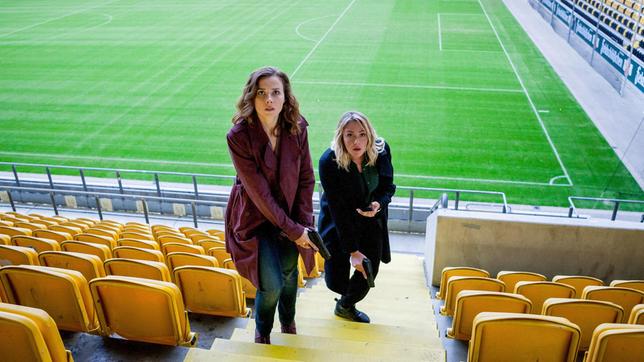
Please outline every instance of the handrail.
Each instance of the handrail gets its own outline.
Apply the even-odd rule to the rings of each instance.
[[[574,217],[578,218],[580,217],[577,212],[577,208],[573,200],[597,201],[604,202],[610,202],[614,203],[612,212],[611,221],[615,221],[621,203],[641,204],[644,205],[644,201],[636,200],[619,199],[609,198],[580,197],[578,196],[568,196],[569,206],[569,210],[568,217],[572,218],[574,213]],[[644,222],[644,213],[642,217],[640,222]]]

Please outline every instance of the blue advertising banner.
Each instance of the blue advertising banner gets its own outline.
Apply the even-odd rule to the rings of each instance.
[[[617,70],[623,73],[627,64],[628,56],[623,50],[619,49],[603,37],[599,37],[599,40],[597,45],[596,50],[603,58]]]
[[[595,34],[595,29],[593,28],[587,23],[579,18],[575,17],[574,28],[575,33],[585,42],[590,46],[594,46],[593,45],[592,41]]]
[[[568,26],[570,26],[570,24],[572,17],[572,11],[568,10],[566,7],[561,4],[558,4],[557,8],[556,6],[555,14],[562,22]]]
[[[644,92],[644,67],[640,65],[633,61],[632,60],[631,67],[629,73],[628,78],[640,91]]]

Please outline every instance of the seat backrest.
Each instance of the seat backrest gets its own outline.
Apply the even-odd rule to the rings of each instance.
[[[12,245],[0,245],[0,266],[13,265],[39,265],[38,252],[31,248],[27,247],[23,247]]]
[[[113,252],[114,258],[121,258],[143,260],[155,261],[164,263],[164,255],[160,251],[156,250],[139,248],[136,247],[124,246],[114,248]]]
[[[497,273],[497,279],[503,281],[506,286],[506,291],[510,292],[514,291],[515,284],[521,281],[544,281],[547,279],[544,275],[537,273],[521,271],[501,271]]]
[[[63,251],[50,251],[40,253],[38,257],[41,265],[45,266],[79,271],[88,281],[98,277],[104,277],[106,274],[101,259],[95,255]]]
[[[24,228],[9,226],[0,225],[0,234],[8,235],[9,236],[22,235],[31,236],[32,234],[32,230]]]
[[[213,240],[212,236],[208,234],[194,233],[188,236],[188,238],[195,244],[203,240]]]
[[[158,242],[162,246],[166,243],[176,243],[192,245],[193,243],[189,238],[181,237],[182,236],[166,235],[162,235],[157,238]]]
[[[101,236],[109,238],[113,240],[117,240],[118,238],[118,229],[109,227],[110,226],[104,226],[96,225],[87,230],[86,229],[84,233],[94,235]]]
[[[198,245],[202,247],[207,251],[212,248],[217,247],[223,247],[225,250],[225,242],[215,239],[212,238],[208,239],[203,239],[195,243]]]
[[[98,256],[102,261],[106,260],[112,257],[112,253],[109,247],[104,245],[92,243],[77,241],[67,241],[60,244],[63,251],[67,251],[87,254],[94,255]]]
[[[0,234],[0,245],[10,245],[11,243],[11,236],[3,234]]]
[[[242,282],[242,288],[245,294],[246,298],[256,299],[257,288],[249,280],[244,277],[240,275]],[[228,258],[223,261],[223,268],[237,271],[236,267],[232,259]]]
[[[640,324],[644,325],[644,304],[639,304],[635,306],[634,306],[632,310],[631,311],[628,322],[630,324]]]
[[[45,310],[56,322],[59,329],[73,331],[93,332],[97,327],[97,321],[90,295],[87,281],[81,273],[76,271],[50,267],[21,265],[22,266],[7,266],[0,269],[0,278],[9,303],[17,304]]]
[[[553,277],[552,281],[555,282],[568,285],[575,288],[576,294],[575,293],[576,298],[581,298],[583,291],[586,286],[603,286],[604,284],[602,280],[594,277],[577,275],[557,275]]]
[[[28,229],[34,231],[40,229],[46,229],[48,225],[42,224],[40,224],[36,222],[18,222],[13,225],[17,227]]]
[[[146,249],[156,250],[160,250],[159,244],[156,241],[142,240],[128,238],[118,239],[117,244],[119,246],[128,246]]]
[[[185,266],[198,266],[215,267],[219,267],[217,259],[211,256],[195,254],[191,253],[179,252],[175,252],[167,254],[167,263],[171,271],[178,267]]]
[[[226,251],[225,247],[215,247],[207,250],[207,255],[209,255],[215,257],[218,261],[220,265],[223,265],[224,260],[231,258],[231,255]]]
[[[545,300],[549,298],[574,298],[576,293],[574,288],[568,285],[553,282],[544,281],[540,282],[518,282],[515,287],[514,293],[523,295],[532,301],[532,309],[531,313],[536,314],[540,314]]]
[[[644,354],[644,325],[622,324],[614,324],[606,323],[598,326],[594,331],[588,352],[584,361],[587,362],[621,362],[642,361]]]
[[[611,287],[619,287],[635,289],[644,292],[644,280],[613,280],[610,284]]]
[[[0,311],[0,353],[3,357],[3,361],[19,362],[26,361],[48,361],[51,359],[48,348],[40,330],[36,324],[30,318],[17,314],[4,312]]]
[[[580,351],[588,350],[593,332],[597,326],[603,323],[618,323],[622,320],[624,312],[620,306],[610,302],[567,298],[551,298],[544,301],[542,313],[544,315],[556,316],[565,318],[579,326],[581,332]]]
[[[468,353],[468,362],[491,361],[553,361],[576,362],[580,335],[580,331],[578,327],[564,318],[540,315],[507,313],[483,312],[474,317],[473,330]]]
[[[62,250],[58,241],[52,239],[48,239],[41,237],[25,236],[21,235],[17,235],[12,237],[12,244],[16,246],[26,247],[31,248],[38,252],[38,253],[46,251],[57,251]]]
[[[531,309],[531,301],[522,295],[500,292],[480,291],[464,290],[457,294],[454,316],[452,323],[452,327],[447,330],[447,337],[463,340],[469,340],[471,337],[473,321],[477,314],[484,312],[530,313]]]
[[[49,230],[57,231],[67,233],[71,235],[72,237],[77,234],[81,233],[83,230],[80,228],[69,225],[54,225],[49,228]]]
[[[489,272],[482,269],[475,268],[469,267],[446,267],[442,270],[440,283],[439,290],[436,295],[436,299],[444,299],[446,294],[447,288],[447,282],[451,277],[456,276],[467,276],[490,277]]]
[[[141,260],[121,258],[113,258],[105,261],[104,265],[107,275],[113,275],[135,277],[162,281],[171,282],[171,275],[167,266],[163,263],[155,261]]]
[[[644,293],[634,289],[618,287],[594,286],[585,287],[582,297],[583,299],[609,301],[622,307],[625,313],[621,323],[625,323],[628,321],[629,313],[635,305],[644,303]]]
[[[115,333],[122,337],[127,339],[160,344],[171,345],[194,346],[197,338],[196,334],[191,332],[189,323],[179,288],[171,283],[153,280],[121,276],[108,276],[90,281],[90,287],[101,326],[101,334],[108,336]]]
[[[454,276],[449,278],[446,287],[445,302],[443,306],[440,310],[441,314],[449,316],[453,315],[458,293],[464,290],[478,290],[500,292],[505,292],[505,285],[503,282],[496,279],[486,277],[464,276]]]
[[[175,252],[183,252],[197,254],[202,255],[206,255],[205,251],[201,246],[189,244],[175,243],[165,243],[161,245],[162,252],[166,255]]]
[[[14,359],[17,361],[40,360],[42,355],[39,351],[46,352],[46,356],[54,362],[64,362],[71,361],[71,352],[66,350],[54,320],[44,311],[40,309],[5,303],[0,303],[0,315],[12,314],[20,316],[27,319],[33,323],[33,326],[27,326],[26,322],[19,323],[25,329],[17,335],[12,334],[0,327],[0,357],[3,356],[3,360]],[[32,346],[38,346],[40,342],[38,340],[40,336],[46,347],[44,350],[40,349],[32,349]],[[31,334],[34,339],[32,343],[23,343],[27,340],[23,339]],[[5,336],[1,336],[4,332],[8,334]],[[0,316],[0,320],[4,319]]]
[[[123,231],[119,234],[119,238],[128,238],[140,240],[154,241],[154,237],[150,234],[148,234],[136,231]]]
[[[248,317],[250,310],[246,308],[245,298],[242,288],[240,276],[237,271],[222,268],[195,266],[185,266],[174,269],[174,276],[176,283],[181,290],[185,306],[190,311],[196,313],[233,317]]]
[[[33,235],[37,237],[50,239],[58,241],[60,243],[64,241],[71,240],[73,240],[72,235],[66,232],[40,229],[42,230],[38,230],[34,231]]]
[[[205,231],[210,235],[219,239],[220,240],[225,240],[225,235],[224,231],[216,229],[209,229]]]
[[[117,246],[113,238],[106,236],[88,233],[81,233],[74,235],[74,240],[103,245],[107,246],[110,250]]]

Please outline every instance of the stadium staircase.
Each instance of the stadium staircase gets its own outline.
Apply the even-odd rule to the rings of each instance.
[[[296,319],[298,335],[279,334],[280,326],[277,320],[271,336],[272,345],[254,344],[255,321],[250,319],[245,329],[235,329],[230,339],[216,339],[209,350],[194,348],[188,352],[185,361],[204,361],[219,358],[243,361],[262,360],[295,360],[318,361],[345,360],[360,361],[399,360],[446,361],[446,353],[440,340],[429,291],[426,285],[421,257],[405,254],[393,254],[391,263],[382,266],[376,281],[376,286],[357,307],[370,315],[372,324],[353,323],[337,317],[333,313],[337,295],[327,289],[323,281],[319,279],[309,288],[300,289],[297,305]]]

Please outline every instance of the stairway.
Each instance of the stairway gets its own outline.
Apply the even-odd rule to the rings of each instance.
[[[421,257],[405,254],[393,254],[391,264],[383,264],[376,280],[376,286],[357,307],[369,315],[373,323],[367,324],[351,322],[335,316],[333,312],[337,295],[326,288],[324,281],[318,278],[310,288],[301,288],[297,303],[296,319],[298,335],[281,334],[278,319],[271,335],[272,345],[253,344],[255,325],[251,319],[245,329],[235,329],[230,339],[216,339],[210,350],[192,348],[184,361],[204,361],[218,358],[223,360],[266,361],[278,360],[323,361],[349,360],[354,361],[446,361],[446,354],[439,337],[429,293],[425,283]]]

